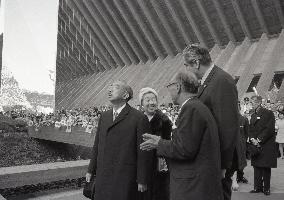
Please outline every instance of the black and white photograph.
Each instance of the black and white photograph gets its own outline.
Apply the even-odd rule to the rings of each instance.
[[[0,200],[238,200],[284,200],[284,4],[284,0],[0,0]]]

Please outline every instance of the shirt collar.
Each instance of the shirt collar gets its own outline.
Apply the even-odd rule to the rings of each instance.
[[[113,109],[113,115],[115,111],[117,114],[118,115],[123,109],[126,105],[125,103],[124,105],[117,109],[118,110]]]
[[[201,85],[203,85],[208,76],[212,70],[215,65],[214,66],[214,62],[205,73],[201,80]]]
[[[150,116],[146,115],[149,121],[149,122],[153,119],[154,115],[152,116]]]
[[[189,100],[193,98],[194,97],[191,97],[189,98],[183,102],[180,108],[181,111],[182,108]]]

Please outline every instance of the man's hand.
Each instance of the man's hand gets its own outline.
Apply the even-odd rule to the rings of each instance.
[[[251,138],[251,143],[252,141],[253,145],[257,146],[259,144],[259,140],[257,139]]]
[[[92,174],[88,173],[86,173],[86,182],[88,182],[89,183],[91,179]]]
[[[140,145],[140,149],[143,150],[149,151],[150,150],[156,149],[158,146],[158,142],[160,141],[161,137],[159,136],[153,135],[146,133],[144,135],[143,133],[143,138],[144,142],[141,144]]]
[[[138,191],[141,192],[145,192],[147,189],[147,185],[141,184],[138,183]]]

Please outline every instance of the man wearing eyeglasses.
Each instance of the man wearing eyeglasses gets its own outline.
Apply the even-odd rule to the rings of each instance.
[[[176,122],[176,128],[173,132],[171,140],[164,139],[157,135],[145,134],[143,136],[144,141],[140,146],[141,149],[147,151],[155,149],[158,156],[164,157],[169,161],[170,179],[170,199],[175,200],[223,200],[221,180],[221,168],[219,143],[217,126],[214,118],[210,111],[196,96],[199,84],[195,75],[191,73],[181,72],[175,76],[173,81],[167,85],[168,90],[174,104],[182,106]]]
[[[239,123],[238,100],[238,92],[233,78],[226,72],[214,64],[211,59],[209,51],[205,48],[198,45],[190,45],[183,51],[184,60],[184,64],[187,70],[194,73],[200,81],[201,85],[198,92],[198,97],[211,111],[217,123],[220,142],[221,157],[222,179],[224,199],[225,200],[231,199],[231,194],[232,176],[237,167],[237,163],[236,140],[239,133]]]

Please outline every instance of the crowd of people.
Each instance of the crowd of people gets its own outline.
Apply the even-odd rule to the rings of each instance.
[[[142,88],[139,93],[139,106],[145,115],[138,113],[127,103],[133,96],[132,88],[123,81],[116,81],[110,85],[107,91],[109,100],[112,105],[112,110],[102,113],[92,152],[92,156],[86,176],[86,180],[93,192],[88,197],[96,200],[129,199],[171,199],[175,200],[196,199],[205,199],[226,200],[231,199],[233,184],[234,179],[246,183],[243,171],[247,164],[247,158],[251,160],[254,171],[254,188],[249,193],[262,193],[266,195],[270,195],[271,168],[277,167],[277,154],[276,135],[278,126],[278,136],[283,125],[279,123],[284,110],[281,102],[273,103],[256,94],[249,98],[239,101],[235,82],[231,76],[213,63],[208,50],[197,45],[190,45],[184,52],[183,59],[186,71],[177,73],[166,87],[174,103],[180,107],[158,107],[158,94],[153,88]],[[117,183],[121,182],[125,183],[123,188]],[[95,186],[93,180],[96,176]]]
[[[131,200],[136,199],[153,200],[166,199],[181,200],[189,199],[218,200],[230,200],[236,180],[246,183],[243,171],[247,164],[246,159],[251,159],[251,164],[254,169],[254,187],[251,193],[263,193],[270,196],[271,168],[277,167],[278,150],[276,145],[278,141],[281,155],[283,159],[284,127],[284,107],[281,102],[273,103],[256,94],[249,98],[238,100],[238,92],[233,78],[227,73],[213,63],[208,50],[197,45],[190,45],[184,52],[184,58],[185,71],[177,73],[169,83],[167,88],[174,104],[158,106],[158,93],[152,88],[142,88],[139,93],[139,105],[134,109],[127,103],[133,96],[132,88],[124,81],[115,81],[107,88],[108,98],[111,105],[98,108],[66,110],[57,111],[51,114],[45,115],[29,114],[22,112],[17,116],[27,120],[28,125],[36,127],[43,126],[66,127],[66,132],[72,132],[72,126],[81,126],[87,129],[89,125],[96,128],[96,135],[91,158],[86,177],[91,192],[89,198],[100,200]],[[14,113],[9,113],[12,118],[18,115]]]
[[[64,109],[60,110],[56,110],[55,112],[47,114],[41,113],[33,113],[23,110],[14,110],[0,113],[0,115],[7,117],[12,119],[19,120],[26,122],[26,125],[30,127],[34,127],[36,131],[43,127],[48,126],[52,126],[59,129],[60,128],[68,132],[72,132],[72,127],[81,127],[87,131],[85,132],[92,132],[97,126],[98,121],[100,117],[101,113],[109,109],[109,107],[105,106],[101,106],[99,107],[95,107],[83,109],[64,110]]]
[[[72,132],[72,127],[76,126],[81,127],[87,131],[85,132],[93,132],[96,130],[101,113],[111,109],[111,107],[107,105],[103,106],[93,107],[83,109],[79,108],[68,110],[63,109],[61,110],[56,110],[52,113],[47,114],[41,113],[30,112],[25,110],[15,110],[15,109],[4,112],[0,112],[0,116],[3,116],[15,120],[19,120],[25,123],[26,126],[33,127],[38,130],[42,127],[51,126],[55,128],[60,128],[68,132]],[[178,106],[175,106],[170,103],[168,106],[163,104],[159,106],[159,109],[163,111],[174,123],[178,115]],[[136,109],[141,111],[141,107],[137,104]]]

